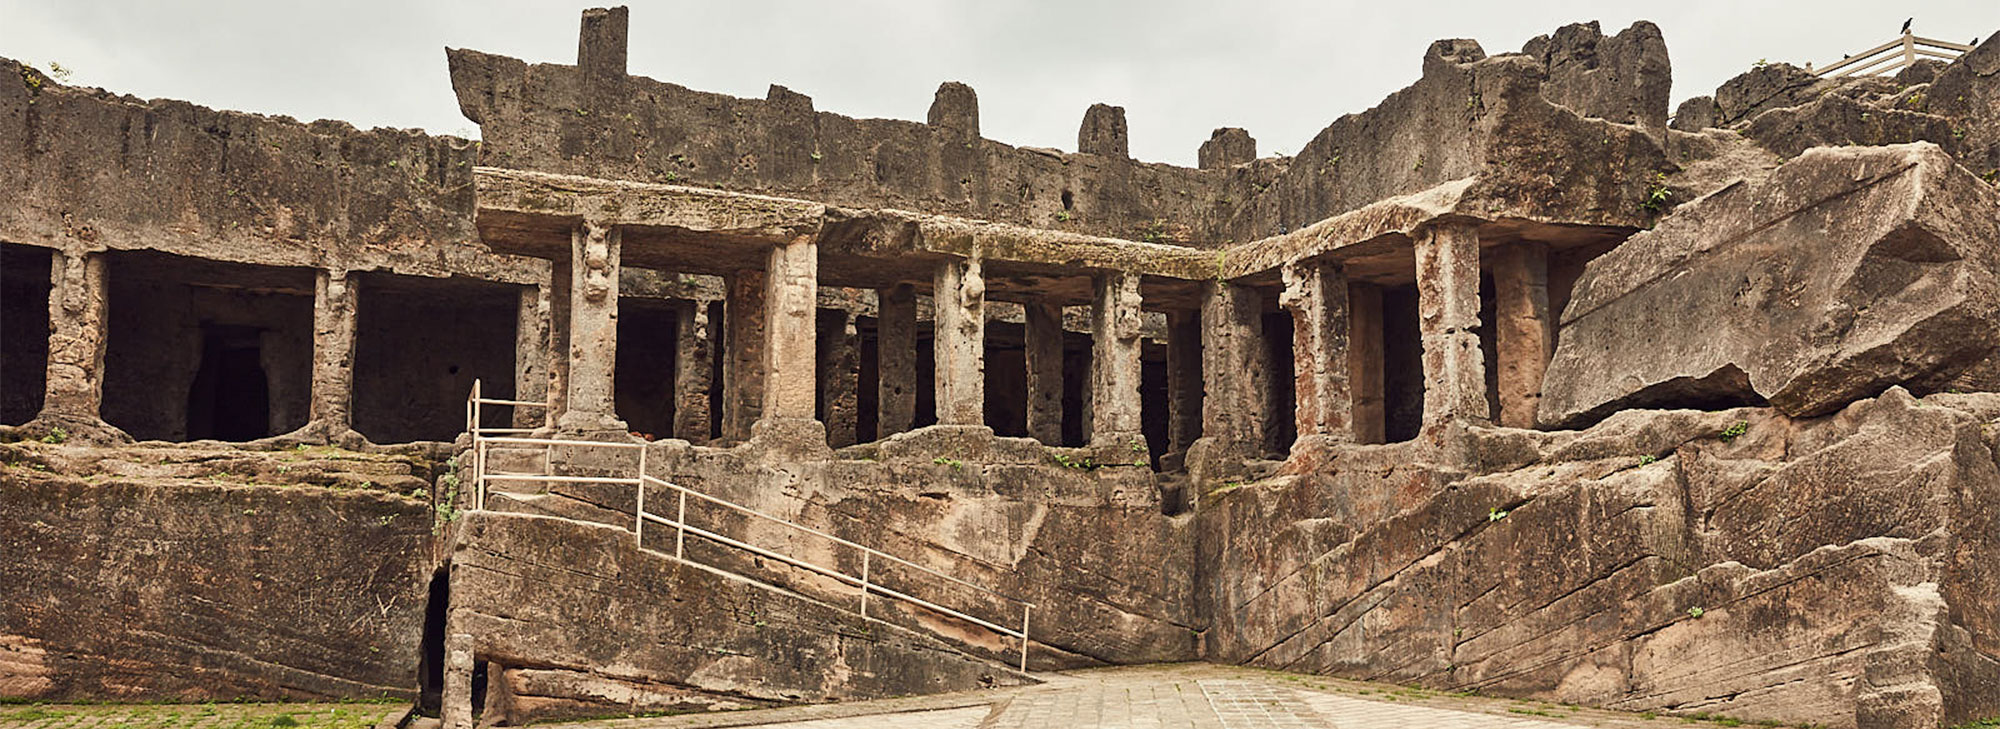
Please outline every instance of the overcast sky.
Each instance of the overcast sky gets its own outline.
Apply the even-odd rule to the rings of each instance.
[[[714,0],[706,2],[632,1],[630,72],[699,89],[760,98],[772,82],[811,95],[817,109],[858,116],[922,120],[939,81],[965,81],[979,92],[983,135],[1011,144],[1073,149],[1084,108],[1101,101],[1126,107],[1135,158],[1191,165],[1198,147],[1217,126],[1244,126],[1258,140],[1260,154],[1294,153],[1335,117],[1365,109],[1418,77],[1423,51],[1434,38],[1474,37],[1490,53],[1509,51],[1565,23],[1598,20],[1609,35],[1643,17],[1662,26],[1674,64],[1674,100],[1702,94],[1761,59],[1821,64],[1894,38],[1904,18],[1915,14],[1917,34],[1962,43],[2000,31],[2000,2],[1985,0],[1918,2],[1691,0],[1637,3],[1466,1],[1162,0],[1148,3],[1071,0],[862,1]],[[579,10],[602,2],[362,0],[287,2],[268,0],[0,0],[0,55],[46,67],[51,60],[73,70],[72,82],[140,96],[178,98],[214,107],[471,135],[477,129],[457,112],[442,48],[464,47],[541,62],[574,63]]]

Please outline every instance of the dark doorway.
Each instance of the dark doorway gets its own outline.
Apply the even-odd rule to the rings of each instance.
[[[1264,451],[1267,456],[1276,459],[1286,458],[1297,435],[1295,361],[1292,313],[1287,311],[1266,311],[1262,318],[1263,343],[1267,365],[1263,431],[1265,436]],[[1276,296],[1266,296],[1267,301],[1275,301]]]
[[[1382,295],[1385,425],[1386,442],[1409,441],[1417,436],[1423,425],[1424,387],[1421,333],[1418,314],[1418,293],[1415,284],[1383,288]]]
[[[189,394],[189,438],[195,440],[249,441],[270,435],[270,407],[269,384],[262,360],[262,330],[252,327],[203,323],[202,328],[202,356]]]
[[[419,714],[436,718],[441,710],[445,651],[444,641],[449,597],[449,564],[436,570],[430,582],[425,609],[425,618],[421,640],[420,664],[418,668],[419,688]]]
[[[52,253],[48,249],[0,243],[0,423],[17,425],[35,418],[43,406],[49,335],[49,298],[51,290]]]

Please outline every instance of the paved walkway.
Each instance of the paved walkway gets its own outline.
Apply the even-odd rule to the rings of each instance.
[[[589,722],[560,726],[564,729],[707,729],[750,726],[792,729],[1573,729],[1580,727],[1607,729],[1663,729],[1685,725],[1679,716],[1652,717],[1543,703],[1447,694],[1403,687],[1206,664],[1179,664],[1087,670],[1041,675],[1048,683],[1019,689],[730,713]]]

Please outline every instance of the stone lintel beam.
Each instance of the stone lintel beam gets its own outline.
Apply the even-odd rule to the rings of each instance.
[[[908,431],[913,427],[915,416],[917,369],[916,331],[918,318],[916,292],[912,285],[904,283],[878,291],[877,345],[878,403],[877,430],[878,438]]]
[[[1483,355],[1477,331],[1479,326],[1480,246],[1476,226],[1462,222],[1451,222],[1424,228],[1416,242],[1415,251],[1423,370],[1425,384],[1423,421],[1426,429],[1443,427],[1452,420],[1485,424],[1490,418],[1486,389]]]
[[[1128,445],[1134,438],[1144,443],[1139,387],[1141,376],[1141,299],[1138,274],[1117,272],[1094,277],[1095,300],[1092,311],[1093,343],[1091,366],[1090,442],[1094,446]]]
[[[1024,348],[1027,388],[1026,423],[1028,435],[1047,445],[1062,445],[1062,398],[1064,385],[1063,366],[1065,333],[1063,327],[1061,306],[1050,302],[1036,302],[1024,305]]]
[[[52,254],[48,352],[44,404],[39,418],[69,424],[101,424],[100,409],[102,404],[104,359],[107,340],[107,298],[106,262],[103,254],[56,251]]]
[[[791,420],[813,420],[815,414],[816,329],[817,249],[810,236],[771,248],[766,269],[766,314],[762,367],[765,373],[764,402],[761,418]]]
[[[980,262],[977,257],[940,263],[936,268],[933,293],[936,412],[939,425],[984,426],[984,361],[985,287]]]
[[[1349,356],[1349,300],[1346,276],[1338,265],[1314,259],[1287,264],[1283,270],[1284,287],[1280,304],[1292,314],[1297,434],[1301,437],[1317,436],[1336,441],[1353,441]]]
[[[573,228],[567,342],[567,395],[565,409],[557,421],[560,429],[585,432],[624,431],[627,427],[615,415],[614,374],[616,353],[621,230],[617,228],[587,222]]]
[[[1542,382],[1553,351],[1555,326],[1552,320],[1548,295],[1548,250],[1546,245],[1533,242],[1518,242],[1499,249],[1490,269],[1494,284],[1496,323],[1498,422],[1505,427],[1536,428]]]
[[[316,271],[313,319],[313,353],[307,430],[319,436],[332,437],[344,434],[352,429],[352,413],[357,294],[352,276],[346,270],[322,270]]]
[[[764,332],[767,315],[765,272],[761,270],[741,270],[726,277],[724,320],[723,397],[722,436],[725,441],[738,442],[749,439],[753,423],[761,417],[765,401]]]
[[[706,444],[711,439],[711,394],[713,383],[714,322],[710,319],[710,304],[706,301],[682,301],[676,305],[676,318],[675,417],[673,437],[697,444]]]

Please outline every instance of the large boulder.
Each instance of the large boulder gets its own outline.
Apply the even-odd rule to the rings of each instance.
[[[1559,343],[1545,379],[1539,417],[1543,425],[1569,426],[1594,421],[1619,409],[1659,405],[1696,406],[1766,402],[1793,417],[1826,413],[1899,384],[1920,391],[1934,390],[1991,355],[2000,338],[2000,282],[1995,281],[2000,196],[1933,145],[1920,143],[1887,147],[1812,149],[1759,183],[1738,183],[1687,205],[1587,266],[1562,316]]]

